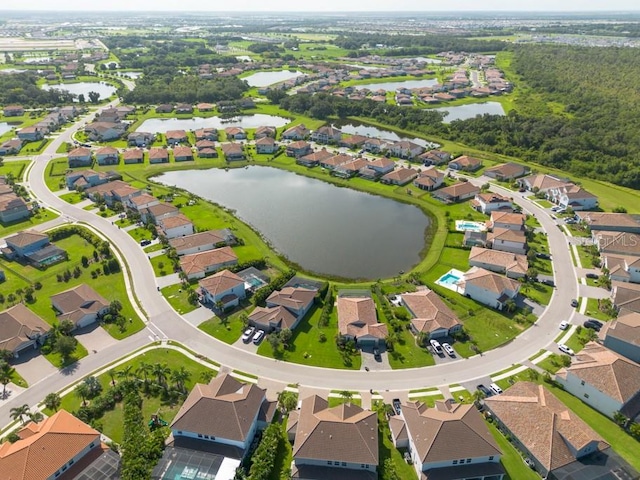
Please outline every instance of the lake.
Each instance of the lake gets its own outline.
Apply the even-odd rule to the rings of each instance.
[[[482,103],[476,103],[449,107],[437,108],[436,110],[443,112],[448,112],[443,121],[445,123],[449,123],[455,120],[463,120],[473,118],[478,115],[490,114],[493,115],[505,115],[505,113],[501,103],[497,102],[486,102]]]
[[[9,132],[13,127],[9,124],[6,122],[0,122],[0,136],[7,132]]]
[[[340,129],[343,133],[351,135],[359,135],[368,136],[374,138],[385,139],[394,141],[407,140],[427,148],[438,148],[440,145],[420,138],[402,136],[392,131],[377,128],[377,127],[361,124],[355,122],[343,123],[338,122],[333,125],[337,128]]]
[[[280,71],[262,72],[258,72],[241,79],[244,80],[252,87],[265,87],[291,79],[303,75],[303,72],[297,71],[282,70]]]
[[[245,169],[184,170],[164,173],[158,179],[161,183],[177,186],[235,211],[237,216],[260,232],[273,248],[307,271],[353,279],[360,278],[367,279],[388,278],[409,270],[421,260],[419,254],[424,246],[424,234],[430,220],[419,208],[382,197],[368,194],[270,167],[252,166]]]
[[[409,89],[430,87],[436,85],[439,81],[436,79],[427,79],[423,80],[411,80],[390,82],[386,82],[363,84],[355,86],[356,90],[367,89],[374,91],[381,89],[387,91],[395,91],[399,88],[405,88]]]
[[[215,116],[206,118],[196,117],[184,119],[170,118],[159,118],[147,119],[138,127],[137,131],[145,132],[160,133],[165,133],[169,130],[192,130],[204,128],[210,128],[223,129],[229,127],[256,128],[262,126],[268,126],[281,127],[289,123],[289,119],[282,117],[263,114],[256,114],[254,115],[244,115],[236,117],[232,119],[225,119]]]
[[[414,60],[426,63],[434,64],[438,64],[442,63],[442,60],[438,59],[431,58],[427,57],[422,57],[418,56],[420,57],[415,57],[413,58]]]
[[[121,76],[133,79],[136,79],[142,76],[143,74],[142,72],[128,71],[121,71],[123,72],[119,72],[119,73]]]
[[[69,91],[71,93],[77,95],[83,94],[86,101],[89,101],[88,97],[88,93],[92,91],[96,92],[100,95],[99,99],[104,100],[115,94],[117,88],[112,85],[107,83],[87,82],[79,82],[77,83],[56,84],[52,85],[46,84],[40,88],[47,90],[56,89]]]

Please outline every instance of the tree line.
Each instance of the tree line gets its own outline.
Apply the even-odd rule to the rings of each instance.
[[[36,74],[31,72],[25,72],[5,75],[0,75],[0,105],[5,105],[18,104],[27,107],[33,107],[54,106],[71,103],[76,96],[67,91],[55,89],[49,90],[45,90],[36,85],[40,77]]]

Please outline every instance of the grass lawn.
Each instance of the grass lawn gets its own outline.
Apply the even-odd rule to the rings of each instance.
[[[589,232],[588,228],[583,225],[579,224],[566,224],[566,226],[571,233],[573,237],[590,237],[591,233]]]
[[[547,200],[543,199],[534,199],[533,201],[543,208],[550,208],[554,206],[554,204]]]
[[[419,397],[412,397],[411,400],[415,402],[421,402],[425,404],[426,406],[431,407],[429,408],[434,407],[437,400],[443,400],[444,396],[441,394],[438,394],[434,395],[427,395]]]
[[[23,388],[27,388],[28,386],[27,382],[24,379],[15,369],[14,370],[11,376],[11,382],[15,385]]]
[[[579,245],[575,248],[577,249],[581,264],[583,268],[593,268],[594,266],[593,262],[596,258],[591,255],[589,248],[584,246]]]
[[[348,403],[353,405],[360,406],[361,406],[361,399],[353,398],[348,399],[343,397],[328,397],[328,405],[330,408],[344,404]]]
[[[393,352],[388,352],[388,356],[390,365],[392,369],[406,368],[410,368],[433,365],[435,364],[433,357],[427,349],[416,345],[415,338],[408,330],[404,329],[399,334],[399,341],[395,344]]]
[[[171,349],[156,348],[138,356],[115,369],[118,372],[130,365],[132,374],[136,372],[142,362],[152,365],[166,363],[173,371],[183,366],[190,374],[190,379],[184,384],[189,392],[196,382],[200,382],[203,372],[211,372],[215,375],[215,371],[188,358],[182,354]],[[151,397],[143,394],[143,417],[146,421],[153,414],[158,413],[163,420],[171,422],[180,408],[182,401],[174,405],[165,404],[159,397]],[[114,410],[108,412],[98,421],[103,425],[102,432],[113,440],[118,443],[122,442],[123,428],[122,403],[118,403]],[[72,391],[63,397],[61,408],[71,412],[77,410],[81,404],[81,399]],[[106,373],[97,377],[103,386],[103,391],[108,388],[111,378]],[[139,374],[137,378],[143,378]]]
[[[600,310],[599,307],[598,299],[592,298],[587,298],[587,306],[585,311],[585,315],[592,317],[598,320],[605,321],[605,322],[610,320],[614,317]]]
[[[493,423],[487,422],[487,426],[503,453],[501,458],[501,462],[508,475],[505,479],[516,480],[540,480],[540,476],[525,464],[522,456],[518,450],[506,439]]]
[[[584,328],[582,326],[578,326],[573,335],[567,340],[566,345],[570,347],[576,353],[583,349],[585,344],[588,342],[592,333],[592,329]]]
[[[197,305],[191,304],[188,299],[188,291],[183,286],[181,282],[177,284],[168,286],[161,289],[161,292],[173,308],[180,314],[188,313],[196,309]]]
[[[550,301],[554,288],[542,283],[534,282],[522,286],[521,291],[522,295],[537,303],[541,305],[547,305]]]
[[[143,227],[139,227],[128,231],[127,233],[135,239],[138,243],[142,240],[153,240],[153,236],[151,232],[146,228]]]
[[[156,251],[162,250],[165,247],[161,244],[163,243],[157,243],[144,248],[144,252],[149,253]]]
[[[378,414],[379,456],[379,465],[378,470],[379,474],[379,478],[391,478],[385,472],[385,460],[390,459],[394,466],[397,477],[403,480],[417,480],[417,475],[412,465],[407,464],[403,457],[403,453],[394,447],[392,440],[387,418],[382,414]]]
[[[166,254],[162,254],[151,258],[150,261],[154,271],[156,277],[160,277],[168,275],[173,273],[173,263]]]
[[[312,366],[322,366],[327,368],[350,369],[359,370],[361,365],[361,358],[359,354],[350,357],[350,362],[345,363],[334,339],[337,332],[337,315],[335,309],[330,316],[329,324],[325,327],[318,327],[318,321],[321,315],[321,309],[314,306],[293,332],[291,344],[287,350],[274,352],[268,341],[262,342],[258,349],[258,354],[269,357]],[[325,335],[326,339],[323,343],[321,340],[321,334]]]
[[[65,363],[60,354],[56,352],[44,355],[44,357],[56,367],[61,369],[70,365],[74,363],[84,357],[88,355],[88,352],[84,346],[79,342],[78,342],[75,350],[69,357]]]
[[[562,357],[567,355],[560,355],[554,353],[549,356],[537,364],[537,366],[549,372],[550,373],[555,374],[563,366],[561,361]]]
[[[15,181],[18,182],[22,181],[23,175],[26,168],[31,161],[25,160],[23,161],[6,161],[0,165],[0,175],[6,176],[10,174],[14,177]]]
[[[75,204],[85,200],[79,192],[71,192],[62,195],[61,194],[59,198],[71,204]]]
[[[24,230],[32,229],[43,223],[57,218],[59,215],[48,209],[39,209],[36,214],[26,219],[20,221],[4,224],[6,223],[0,223],[0,237],[4,237],[17,232]]]
[[[199,325],[198,328],[202,330],[206,333],[228,344],[232,344],[239,339],[245,328],[243,322],[239,318],[240,313],[224,319],[217,317],[213,317]]]

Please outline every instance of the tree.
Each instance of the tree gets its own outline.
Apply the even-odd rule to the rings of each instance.
[[[24,424],[24,416],[28,416],[28,414],[30,410],[28,404],[23,404],[22,406],[16,407],[10,409],[10,414],[11,418],[15,421],[20,420],[21,423]]]
[[[136,369],[136,373],[141,374],[142,374],[145,386],[146,385],[148,384],[148,376],[152,375],[153,373],[153,365],[150,364],[145,362],[141,362],[137,370]]]
[[[45,397],[44,402],[45,407],[50,410],[56,411],[60,408],[61,404],[61,398],[59,394],[55,392],[51,392]]]
[[[40,412],[29,412],[28,415],[30,421],[36,423],[37,423],[41,422],[44,418],[43,414]]]
[[[77,344],[77,340],[75,338],[68,336],[62,336],[56,340],[55,344],[55,348],[57,352],[61,355],[62,359],[65,364],[69,361],[76,348]]]
[[[0,382],[3,386],[2,398],[6,398],[6,386],[12,379],[13,374],[15,373],[15,369],[11,365],[4,361],[0,361]]]
[[[615,411],[614,414],[613,419],[615,423],[622,427],[623,427],[628,423],[629,419],[623,414],[619,411]]]
[[[339,394],[344,401],[348,403],[352,400],[353,396],[353,392],[347,390],[343,390],[339,392]]]
[[[486,397],[485,393],[477,389],[473,392],[472,396],[475,404],[478,405],[480,404],[482,400]]]
[[[100,95],[99,93],[94,91],[89,91],[88,94],[89,101],[94,104],[98,103],[99,99],[100,99]]]
[[[63,320],[59,325],[59,330],[61,334],[62,335],[69,336],[74,329],[75,327],[74,323],[69,320]]]
[[[179,369],[175,370],[171,373],[171,379],[175,384],[178,390],[184,393],[186,389],[184,384],[191,378],[191,374],[183,365]]]
[[[125,365],[121,370],[117,372],[118,377],[122,378],[126,381],[130,378],[132,369],[132,365]]]
[[[115,378],[117,374],[117,372],[113,368],[109,370],[108,369],[107,373],[111,379],[111,382],[110,382],[112,386],[115,386]]]
[[[161,364],[154,364],[153,369],[153,374],[156,378],[158,384],[165,387],[167,386],[166,382],[168,377],[171,373],[171,370],[165,362]]]
[[[78,102],[81,103],[85,103],[86,101],[85,95],[81,93],[81,94],[78,95]]]
[[[277,351],[280,345],[281,341],[280,337],[277,333],[273,332],[267,336],[267,339],[273,350],[273,351]]]
[[[505,308],[507,312],[512,313],[517,309],[517,305],[514,299],[508,299],[505,303]]]
[[[297,407],[298,397],[297,393],[287,391],[283,391],[278,394],[278,403],[281,411],[285,414],[293,410]]]
[[[102,390],[102,386],[99,381],[95,376],[90,376],[85,378],[84,382],[88,388],[89,398],[93,398],[100,394]]]
[[[200,373],[200,377],[199,378],[201,382],[207,384],[211,382],[215,375],[214,371],[210,370],[205,370]]]
[[[86,402],[90,395],[90,388],[86,383],[82,382],[76,386],[75,393],[78,397],[82,399],[82,405],[86,407]]]

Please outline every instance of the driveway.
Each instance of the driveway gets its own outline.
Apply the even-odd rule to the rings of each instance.
[[[74,332],[74,335],[81,344],[87,349],[89,353],[99,351],[117,343],[118,341],[112,337],[109,333],[96,323],[94,324]]]
[[[201,306],[193,311],[182,315],[182,318],[188,322],[196,327],[205,321],[211,319],[215,315],[211,309]]]
[[[40,354],[39,350],[33,350],[20,355],[20,357],[13,362],[13,365],[16,370],[25,380],[29,386],[30,386],[51,375],[58,373],[58,369],[49,362],[44,356]]]
[[[155,278],[157,286],[161,289],[168,286],[180,283],[181,281],[179,273],[170,274],[165,276]]]
[[[365,370],[365,366],[371,371],[386,370],[390,370],[391,368],[388,357],[388,353],[383,349],[380,350],[381,361],[375,360],[372,349],[362,349],[361,352],[361,370]]]
[[[603,288],[591,286],[580,284],[579,287],[579,296],[582,297],[601,299],[607,298],[611,298],[611,292]]]

